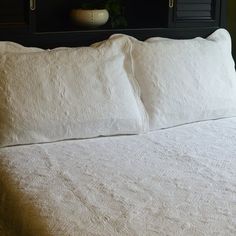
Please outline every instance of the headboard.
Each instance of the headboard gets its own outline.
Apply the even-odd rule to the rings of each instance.
[[[142,40],[147,38],[156,36],[173,38],[178,39],[198,37],[196,36],[206,37],[217,29],[226,27],[226,8],[227,0],[152,0],[143,0],[137,1],[133,0],[119,1],[126,24],[113,26],[110,19],[106,25],[96,28],[88,28],[75,25],[71,21],[69,16],[72,9],[79,8],[81,2],[88,2],[88,0],[49,0],[45,1],[35,0],[1,0],[0,5],[0,41],[13,41],[26,46],[33,46],[45,48],[52,48],[60,46],[86,46],[98,41],[103,40],[116,33],[121,33],[130,35]]]

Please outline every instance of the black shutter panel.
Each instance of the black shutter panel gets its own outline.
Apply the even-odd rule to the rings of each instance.
[[[222,3],[222,1],[226,1],[224,0],[169,0],[169,25],[171,27],[189,27],[187,26],[196,27],[211,27],[216,26],[220,24],[220,11]]]
[[[185,19],[199,20],[203,20],[212,19],[214,18],[213,6],[213,2],[215,1],[209,0],[179,0],[177,1],[176,12],[176,20],[182,20],[180,19],[187,20]]]
[[[0,0],[0,23],[4,24],[5,23],[23,23],[25,19],[24,18],[25,7],[24,0],[12,0],[4,1]]]

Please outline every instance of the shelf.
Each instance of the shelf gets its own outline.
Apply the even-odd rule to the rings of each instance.
[[[121,33],[130,35],[142,40],[147,38],[156,36],[174,38],[192,38],[198,36],[206,37],[218,28],[225,26],[226,12],[226,0],[175,0],[173,7],[169,7],[169,0],[124,0],[124,15],[127,21],[127,28],[122,27],[112,28],[110,22],[103,26],[95,29],[88,29],[79,27],[72,24],[69,16],[72,9],[77,8],[80,1],[93,1],[91,0],[49,0],[45,1],[37,0],[36,9],[32,10],[29,9],[29,0],[0,0],[0,36],[0,40],[8,40],[17,42],[27,46],[33,46],[45,48],[49,48],[61,46],[85,46],[107,38],[111,35]],[[201,17],[207,15],[207,19]],[[206,10],[208,12],[201,12]]]
[[[70,11],[74,8],[78,8],[79,4],[81,0],[74,1],[62,0],[49,0],[45,1],[38,1],[37,5],[37,9],[33,12],[35,19],[35,32],[42,32],[71,31],[86,30],[90,31],[90,29],[86,29],[73,25],[73,24],[70,18]],[[168,4],[167,0],[158,0],[160,1],[152,0],[138,1],[130,0],[126,0],[122,7],[124,11],[123,15],[126,20],[127,24],[127,29],[140,28],[151,28],[168,27]],[[111,27],[111,23],[109,20],[108,23],[99,29],[102,30],[111,30],[116,29]]]
[[[63,47],[67,46],[68,47],[87,46],[100,41],[104,40],[108,38],[113,34],[126,34],[134,37],[141,40],[144,40],[148,38],[157,36],[161,37],[176,38],[180,39],[193,38],[199,36],[206,37],[217,29],[217,27],[205,27],[203,28],[162,28],[128,29],[104,30],[78,31],[73,31],[44,32],[36,33],[25,35],[27,34],[9,35],[5,34],[5,39],[17,42],[26,46],[32,46],[39,47],[47,49],[48,48]],[[4,40],[4,37],[1,38]]]

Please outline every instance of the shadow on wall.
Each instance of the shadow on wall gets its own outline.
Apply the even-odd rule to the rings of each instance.
[[[233,44],[232,47],[233,45],[233,53],[235,61],[236,59],[236,0],[228,0],[228,29],[231,35]]]

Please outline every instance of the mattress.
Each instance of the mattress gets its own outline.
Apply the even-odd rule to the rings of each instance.
[[[201,235],[211,236],[220,235],[225,236],[236,235],[236,118],[230,118],[196,123],[153,132],[143,135],[107,137],[84,140],[75,140],[46,144],[39,144],[4,148],[0,149],[0,215],[5,227],[8,231],[8,235],[60,236],[99,235],[141,235],[183,235],[190,236]]]

